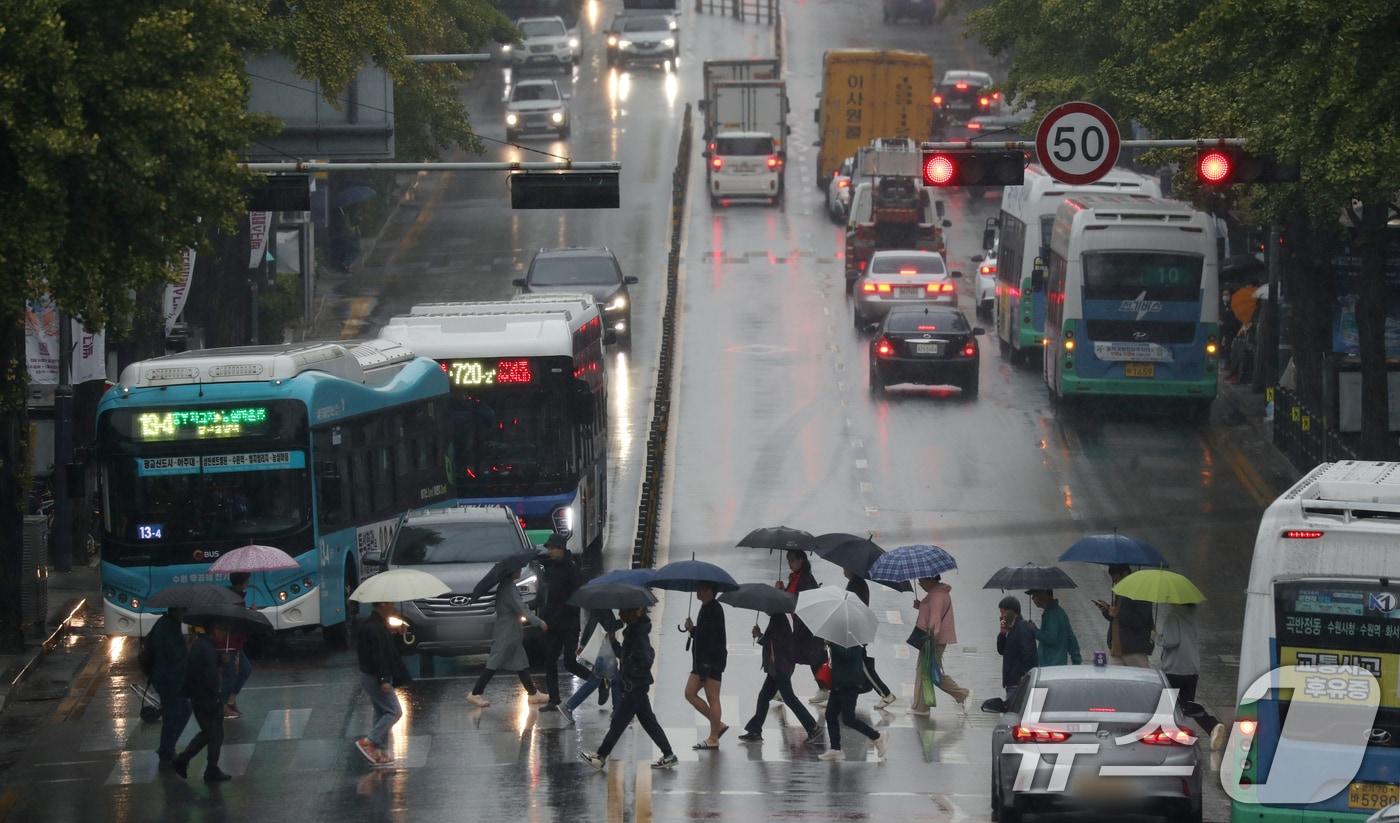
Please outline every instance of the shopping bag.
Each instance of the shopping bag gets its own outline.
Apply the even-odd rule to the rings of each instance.
[[[814,676],[819,686],[823,689],[828,691],[831,689],[832,677],[830,662],[821,665]]]
[[[579,656],[582,661],[589,662],[596,660],[600,653],[601,648],[608,645],[604,640],[605,633],[601,626],[597,626],[592,633],[589,640],[584,646],[582,652]]]
[[[929,674],[931,682],[935,686],[941,683],[941,673],[940,662],[937,654],[935,645],[931,638],[926,644],[925,650],[927,658],[929,662]]]

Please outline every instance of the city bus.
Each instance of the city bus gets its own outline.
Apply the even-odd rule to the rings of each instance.
[[[1004,187],[998,223],[998,281],[995,291],[995,327],[1001,356],[1015,363],[1036,362],[1043,343],[1046,307],[1044,276],[1035,274],[1036,259],[1049,262],[1052,229],[1057,209],[1067,195],[1100,192],[1138,194],[1161,197],[1159,180],[1121,169],[1113,169],[1095,183],[1075,186],[1056,182],[1037,164],[1026,167],[1023,185]]]
[[[1364,821],[1377,810],[1400,799],[1400,563],[1400,464],[1347,461],[1320,465],[1272,503],[1261,519],[1248,580],[1239,664],[1237,714],[1220,771],[1232,801],[1232,821]],[[1374,674],[1380,694],[1374,716],[1363,706],[1361,733],[1345,733],[1346,741],[1308,738],[1298,727],[1329,728],[1346,715],[1313,713],[1356,710],[1335,704],[1321,706],[1316,698],[1338,686],[1332,675],[1302,676],[1301,688],[1281,689],[1279,676],[1268,677],[1269,690],[1249,688],[1279,666],[1354,666]],[[1339,672],[1353,701],[1356,683]],[[1310,717],[1289,715],[1305,703]]]
[[[227,581],[210,573],[210,564],[226,551],[253,543],[278,547],[297,560],[299,569],[253,574],[250,597],[278,630],[321,628],[332,644],[347,641],[355,606],[347,598],[361,578],[360,552],[386,548],[404,511],[446,503],[451,498],[452,450],[449,380],[437,364],[387,340],[358,343],[318,343],[197,350],[133,363],[98,405],[96,446],[103,498],[101,576],[107,632],[143,636],[161,613],[144,605],[151,596],[172,584]]]
[[[1087,194],[1067,197],[1058,210],[1051,234],[1043,374],[1052,402],[1088,397],[1164,398],[1186,404],[1192,417],[1206,416],[1217,391],[1219,301],[1214,219],[1187,204],[1143,195]]]
[[[395,317],[379,333],[438,361],[452,383],[452,412],[457,471],[454,496],[462,505],[503,504],[514,509],[531,541],[541,545],[552,533],[565,537],[572,551],[592,550],[601,546],[607,521],[607,385],[600,312],[592,299],[582,295],[553,295],[494,303],[433,304],[414,307],[410,315]]]

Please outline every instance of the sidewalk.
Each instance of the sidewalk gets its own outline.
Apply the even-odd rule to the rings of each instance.
[[[100,613],[99,571],[97,565],[77,567],[67,573],[58,573],[50,570],[48,581],[48,618],[43,629],[31,628],[26,636],[24,652],[16,654],[0,654],[0,713],[4,711],[17,688],[36,671],[46,654],[62,641],[64,635],[73,627],[87,625],[90,615]]]
[[[1303,475],[1274,444],[1272,422],[1266,418],[1267,403],[1264,392],[1255,392],[1248,384],[1234,384],[1221,381],[1213,414],[1214,443],[1218,448],[1235,451],[1243,459],[1235,463],[1246,475],[1255,497],[1263,505],[1268,505]]]

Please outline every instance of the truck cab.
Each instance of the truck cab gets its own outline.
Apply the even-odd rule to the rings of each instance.
[[[706,149],[708,188],[712,206],[718,207],[723,200],[734,198],[761,198],[775,204],[783,198],[783,159],[779,150],[779,143],[771,133],[747,131],[719,132],[711,140]]]

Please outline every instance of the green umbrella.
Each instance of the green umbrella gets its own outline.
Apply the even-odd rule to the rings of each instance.
[[[1114,593],[1131,599],[1148,602],[1170,604],[1189,604],[1200,603],[1206,599],[1200,590],[1187,578],[1177,573],[1161,569],[1146,569],[1129,574],[1112,588]]]

